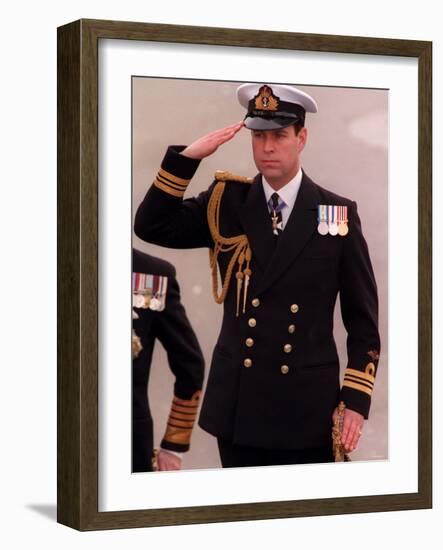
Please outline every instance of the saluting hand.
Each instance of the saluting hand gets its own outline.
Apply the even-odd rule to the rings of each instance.
[[[350,409],[346,408],[344,412],[342,435],[342,442],[345,452],[349,453],[356,450],[361,435],[364,422],[364,417],[359,413]],[[333,415],[333,421],[334,423],[337,413],[337,408]]]
[[[180,153],[183,155],[195,159],[202,159],[214,153],[218,148],[221,145],[232,139],[240,129],[245,125],[243,121],[233,125],[217,130],[198,139],[187,147]]]

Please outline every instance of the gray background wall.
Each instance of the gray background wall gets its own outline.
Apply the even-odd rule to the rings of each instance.
[[[303,168],[318,184],[357,201],[364,231],[369,247],[379,288],[382,352],[370,419],[366,424],[359,448],[352,456],[356,460],[387,458],[388,452],[387,416],[388,412],[387,310],[388,276],[387,268],[388,158],[388,91],[379,90],[304,86],[296,85],[317,99],[319,114],[308,114],[306,122],[310,136],[302,157]],[[133,206],[134,214],[156,174],[168,144],[189,144],[198,137],[243,119],[244,110],[237,102],[235,92],[239,83],[138,77],[133,79]],[[221,322],[222,308],[213,301],[207,250],[172,250],[145,243],[134,236],[134,246],[170,261],[176,266],[184,304],[202,347],[207,365],[206,380],[212,352]],[[253,176],[257,172],[251,155],[250,132],[244,128],[235,138],[202,162],[184,197],[194,195],[208,187],[216,169],[227,169],[238,174]],[[166,354],[158,343],[154,354],[149,392],[154,418],[155,442],[158,446],[164,431],[172,397],[173,378],[168,368]],[[215,438],[196,426],[193,436],[191,451],[184,456],[184,469],[220,467]],[[342,326],[338,300],[335,315],[335,331],[342,370],[346,363],[346,332]]]

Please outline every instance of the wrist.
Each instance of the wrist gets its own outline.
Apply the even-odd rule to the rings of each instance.
[[[193,154],[191,147],[187,147],[180,152],[181,155],[194,160],[202,160],[202,159],[201,155],[200,157],[195,155],[195,151]]]
[[[160,451],[165,452],[163,453],[168,453],[175,456],[179,459],[182,460],[183,458],[183,453],[181,452],[174,451],[160,447]]]

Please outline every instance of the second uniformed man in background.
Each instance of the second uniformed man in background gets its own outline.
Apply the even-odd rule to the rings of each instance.
[[[179,470],[182,466],[182,453],[189,451],[194,423],[197,414],[204,374],[204,361],[199,343],[182,304],[174,266],[166,261],[133,248],[132,255],[133,326],[132,341],[133,358],[132,365],[132,472],[146,472],[155,470]],[[160,341],[166,352],[170,369],[175,378],[172,402],[166,428],[158,453],[154,452],[154,428],[148,396],[148,389],[153,351],[156,341]]]
[[[238,100],[246,110],[245,120],[202,137],[188,146],[169,146],[155,181],[137,210],[134,232],[145,240],[168,248],[210,248],[215,300],[224,306],[223,322],[214,353],[198,425],[217,438],[222,465],[226,467],[332,462],[331,428],[340,400],[346,405],[341,442],[348,453],[356,449],[362,432],[364,419],[368,417],[380,350],[377,289],[366,242],[362,234],[356,203],[315,184],[301,167],[301,154],[307,142],[306,112],[317,113],[316,100],[300,90],[285,85],[245,84],[237,89]],[[212,186],[195,198],[182,198],[202,159],[212,154],[245,127],[251,132],[253,158],[259,173],[253,178],[240,177],[226,172],[217,172]],[[347,333],[348,361],[342,388],[339,381],[339,360],[333,336],[333,316],[337,295],[340,299],[342,316]],[[220,290],[217,281],[217,268],[221,277]]]

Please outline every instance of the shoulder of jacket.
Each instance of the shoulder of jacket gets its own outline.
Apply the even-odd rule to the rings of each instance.
[[[354,201],[351,199],[337,194],[315,183],[314,183],[321,197],[325,204],[350,206],[354,205]]]
[[[164,259],[139,251],[141,250],[133,249],[133,271],[153,275],[164,276],[174,278],[176,273],[174,265]]]
[[[247,184],[251,184],[254,182],[254,178],[244,176],[236,175],[228,171],[221,170],[217,170],[214,175],[216,181],[221,182],[235,182]]]

